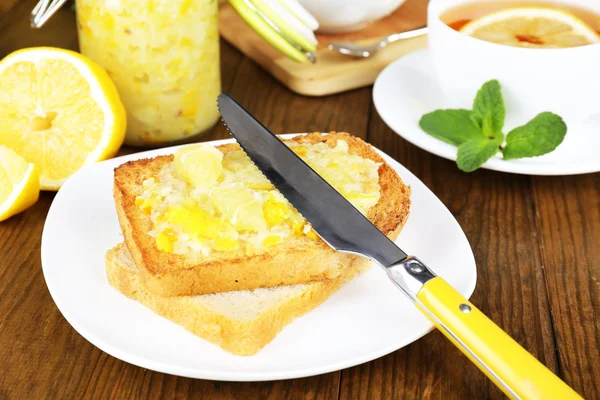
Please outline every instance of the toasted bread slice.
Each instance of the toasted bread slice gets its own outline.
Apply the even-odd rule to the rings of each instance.
[[[286,240],[261,254],[248,256],[242,252],[214,252],[203,258],[201,254],[181,255],[163,252],[157,249],[154,239],[147,234],[153,227],[151,219],[135,205],[135,198],[142,193],[142,184],[145,179],[158,173],[164,166],[173,161],[173,156],[160,156],[152,159],[144,159],[128,162],[115,169],[114,196],[119,219],[126,243],[146,285],[151,292],[161,296],[183,296],[295,284],[336,278],[357,256],[334,251],[322,239],[314,240],[303,237]],[[396,238],[408,217],[410,205],[410,188],[404,184],[393,169],[365,142],[346,133],[333,133],[326,135],[316,133],[294,137],[291,142],[310,144],[324,142],[333,148],[339,139],[347,141],[350,153],[382,163],[379,169],[380,200],[370,209],[367,216],[378,228],[392,239]],[[228,144],[217,147],[224,153],[239,149],[238,144]]]
[[[343,274],[332,280],[302,284],[193,296],[171,297],[161,297],[150,292],[143,283],[139,272],[126,246],[122,243],[106,252],[106,270],[109,283],[123,294],[138,301],[158,314],[184,327],[196,335],[223,348],[233,354],[246,356],[255,354],[268,343],[288,324],[297,317],[314,309],[342,286],[345,281],[349,280],[366,268],[368,262],[364,259],[359,259],[344,270]]]

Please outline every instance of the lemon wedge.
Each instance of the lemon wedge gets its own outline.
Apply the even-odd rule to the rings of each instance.
[[[85,165],[111,157],[117,152],[124,139],[126,127],[125,111],[114,85],[104,70],[86,57],[71,51],[46,47],[21,49],[5,57],[0,63],[0,145],[6,145],[39,168],[42,190],[58,190],[68,177]]]
[[[6,146],[0,146],[0,221],[3,221],[23,211],[31,206],[38,200],[40,191],[38,169],[33,163],[29,163]]]
[[[494,12],[476,19],[466,24],[461,28],[460,32],[476,38],[490,42],[517,47],[538,48],[563,48],[587,45],[600,42],[600,37],[592,28],[579,18],[567,12],[553,8],[539,7],[517,7]]]

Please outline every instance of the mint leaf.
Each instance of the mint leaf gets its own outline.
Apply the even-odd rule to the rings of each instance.
[[[458,147],[457,159],[456,161],[459,169],[465,172],[471,172],[477,169],[498,152],[503,140],[503,135],[501,133],[495,139],[483,138],[477,138],[471,139],[465,142]]]
[[[505,113],[505,108],[500,85],[497,80],[490,80],[482,85],[477,94],[473,104],[473,108],[471,118],[474,124],[481,129],[484,135],[489,136],[493,136],[501,132],[504,125]]]
[[[507,135],[506,142],[506,146],[503,151],[503,158],[507,160],[519,158],[540,156],[553,151],[562,143],[567,131],[567,126],[561,117],[550,112],[542,112],[535,117],[525,125],[515,128]]]
[[[479,128],[475,126],[471,119],[471,111],[464,109],[446,109],[444,110],[437,110],[424,115],[420,119],[419,124],[423,131],[434,137],[450,144],[458,146],[469,139],[483,136]]]

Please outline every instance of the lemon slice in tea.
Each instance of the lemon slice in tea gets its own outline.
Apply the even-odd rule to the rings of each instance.
[[[536,48],[564,48],[582,46],[600,42],[600,36],[589,26],[579,18],[567,12],[558,9],[542,7],[519,7],[494,12],[476,19],[461,27],[460,32],[476,38],[490,42],[517,47]]]

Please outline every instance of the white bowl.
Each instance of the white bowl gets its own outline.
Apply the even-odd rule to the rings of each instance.
[[[406,1],[404,0],[372,0],[368,1],[362,0],[299,0],[302,5],[316,18],[319,23],[319,32],[328,33],[335,33],[355,31],[361,29],[372,22],[388,15],[394,11]]]

